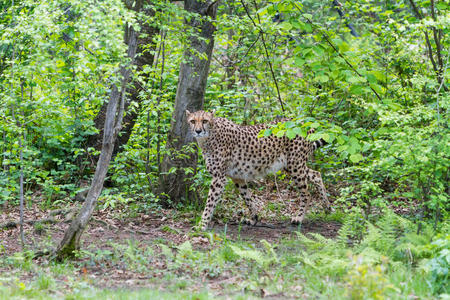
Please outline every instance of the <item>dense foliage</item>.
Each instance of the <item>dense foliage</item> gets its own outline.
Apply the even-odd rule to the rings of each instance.
[[[267,122],[280,116],[292,118],[289,122],[277,124],[260,134],[294,137],[315,128],[315,132],[307,138],[325,140],[330,144],[315,155],[314,167],[320,170],[338,210],[351,211],[336,240],[302,236],[280,245],[281,249],[290,249],[290,243],[302,243],[306,249],[292,256],[273,252],[272,246],[264,244],[265,249],[246,249],[248,245],[220,244],[210,256],[192,249],[186,244],[179,246],[175,257],[166,257],[170,266],[175,269],[186,260],[199,268],[210,258],[223,269],[242,260],[246,270],[259,275],[262,269],[277,264],[281,268],[270,276],[277,276],[286,271],[293,276],[296,271],[286,266],[301,264],[304,278],[315,272],[336,282],[344,280],[346,284],[335,288],[358,300],[368,294],[376,300],[385,295],[408,296],[410,286],[401,291],[393,289],[389,282],[403,282],[400,273],[416,269],[413,280],[418,282],[423,271],[430,276],[431,287],[425,287],[422,295],[448,293],[449,242],[448,238],[450,145],[448,124],[449,92],[450,6],[446,1],[423,0],[395,1],[360,0],[356,1],[234,1],[220,1],[217,14],[214,52],[207,84],[205,109],[216,109],[216,114],[244,124]],[[91,179],[98,150],[88,146],[88,139],[98,132],[94,119],[110,93],[111,85],[119,80],[119,68],[128,63],[123,35],[125,24],[139,25],[139,21],[158,28],[159,34],[154,37],[154,62],[133,73],[134,80],[143,87],[140,94],[141,104],[131,103],[127,110],[137,110],[137,118],[128,142],[121,147],[110,167],[109,177],[101,198],[102,208],[114,208],[122,202],[139,212],[159,206],[158,183],[166,141],[171,122],[179,70],[189,35],[196,34],[184,21],[198,16],[186,12],[176,2],[153,0],[145,3],[154,14],[135,13],[121,1],[59,1],[9,0],[0,4],[0,205],[18,205],[19,179],[23,173],[26,203],[37,201],[45,208],[72,203],[77,191],[87,188],[82,183]],[[193,188],[204,198],[208,189],[209,178],[201,160],[197,169],[185,168],[185,173],[192,174]],[[189,210],[200,203],[182,203],[177,199],[169,199],[174,207]],[[387,209],[397,208],[405,214],[401,217]],[[248,285],[258,285],[250,277]]]

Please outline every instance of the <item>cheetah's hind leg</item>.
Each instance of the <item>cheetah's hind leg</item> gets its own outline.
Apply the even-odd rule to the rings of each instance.
[[[310,205],[310,196],[309,192],[307,188],[307,183],[305,179],[295,175],[292,178],[294,182],[295,188],[297,191],[301,200],[297,202],[298,205],[296,213],[295,212],[291,218],[291,223],[294,225],[298,225],[302,223],[308,209]]]
[[[328,199],[326,190],[324,185],[322,179],[320,172],[310,169],[307,170],[307,175],[308,181],[312,183],[316,188],[319,193],[320,197],[320,203],[327,213],[333,212],[334,210],[330,203]]]
[[[233,179],[233,181],[235,185],[239,191],[245,202],[250,212],[250,218],[248,219],[244,219],[243,221],[245,224],[255,226],[259,220],[258,215],[258,214],[262,207],[262,202],[257,196],[253,195],[245,181]]]

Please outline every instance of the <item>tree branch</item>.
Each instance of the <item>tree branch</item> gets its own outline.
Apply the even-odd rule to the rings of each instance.
[[[216,0],[214,1],[213,1],[207,4],[206,7],[203,8],[200,12],[201,15],[206,15],[206,16],[210,15],[210,9],[221,0]]]
[[[441,52],[442,47],[440,41],[440,28],[439,30],[434,26],[433,25],[432,29],[435,42],[436,46],[437,57],[439,68],[438,70],[439,74],[438,74],[440,81],[442,81],[443,71],[443,61],[442,57]],[[434,21],[436,22],[437,20],[435,9],[435,5],[434,0],[431,0],[431,14]]]
[[[428,55],[432,64],[434,72],[436,72],[438,84],[440,84],[444,81],[443,74],[443,63],[441,51],[442,45],[440,44],[440,40],[442,36],[441,30],[436,29],[433,25],[432,29],[435,42],[436,46],[438,65],[437,65],[433,55],[433,50],[428,33],[426,29],[424,31],[426,42]],[[421,13],[413,0],[409,0],[409,1],[416,16],[419,20],[422,20],[424,16]],[[434,0],[431,0],[431,14],[434,21],[437,20],[436,16]],[[448,92],[448,89],[444,84],[444,90]]]
[[[272,77],[273,80],[276,87],[277,95],[280,104],[283,112],[285,111],[283,101],[282,101],[279,89],[278,83],[276,79],[272,65],[270,61],[270,59],[266,44],[264,37],[264,33],[260,26],[257,25],[251,16],[243,0],[240,0],[245,10],[247,15],[250,19],[255,27],[258,28],[265,51],[266,59],[269,66]],[[257,15],[259,24],[261,24],[261,22],[258,13]],[[257,6],[255,1],[254,4],[257,10]]]
[[[319,28],[315,25],[313,23],[311,20],[305,17],[307,21],[314,29],[318,30],[325,40],[334,50],[345,62],[356,74],[362,78],[366,78],[361,74],[357,71],[357,70],[347,59],[344,55],[340,53],[336,46],[333,44],[329,38],[326,33],[325,33]],[[379,94],[375,91],[368,81],[367,83],[369,87],[373,92],[380,101],[382,99],[381,98]],[[301,10],[294,1],[294,4],[298,11],[301,12]]]
[[[426,43],[428,51],[427,51],[434,70],[435,72],[439,72],[438,71],[432,52],[432,48],[428,34],[427,30],[424,30],[425,40],[426,38]],[[421,13],[413,0],[409,0],[410,3],[416,16],[419,20],[422,20],[423,19],[423,15]]]

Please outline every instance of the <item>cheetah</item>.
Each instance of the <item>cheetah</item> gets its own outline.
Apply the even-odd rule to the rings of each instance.
[[[192,113],[186,110],[186,118],[190,128],[190,132],[197,142],[202,151],[206,164],[207,171],[211,174],[212,180],[206,204],[199,227],[203,231],[207,229],[212,217],[215,207],[220,200],[228,177],[232,180],[242,196],[250,212],[249,224],[254,225],[258,222],[258,213],[262,207],[262,201],[253,195],[248,187],[248,183],[256,179],[262,178],[269,174],[284,170],[290,177],[298,191],[302,201],[297,212],[291,218],[292,224],[301,224],[310,202],[310,195],[307,189],[308,181],[316,186],[323,204],[329,210],[330,204],[327,198],[327,194],[319,172],[309,169],[306,164],[308,158],[312,152],[327,143],[323,140],[311,142],[299,136],[292,139],[285,137],[258,137],[259,132],[269,127],[269,125],[262,124],[251,126],[244,126],[238,125],[224,118],[214,116],[214,112],[198,111]]]

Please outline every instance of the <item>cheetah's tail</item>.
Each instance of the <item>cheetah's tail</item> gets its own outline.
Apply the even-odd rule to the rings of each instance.
[[[327,144],[328,144],[324,139],[320,139],[316,141],[315,141],[312,143],[313,147],[313,151],[314,151],[319,148]],[[315,129],[313,128],[309,130],[308,130],[307,134],[309,135],[315,132]]]
[[[320,139],[313,142],[313,151],[314,151],[319,148],[327,144],[328,144],[324,139]]]

